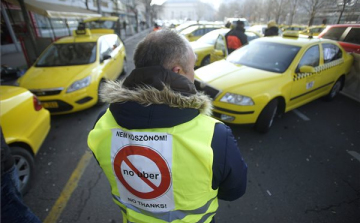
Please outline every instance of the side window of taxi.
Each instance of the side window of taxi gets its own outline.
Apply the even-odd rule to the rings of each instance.
[[[319,47],[320,46],[316,45],[308,49],[303,56],[300,61],[297,68],[297,72],[299,70],[301,66],[310,66],[315,67],[319,66],[320,54]]]
[[[106,40],[106,38],[105,40],[104,38],[100,40],[100,56],[103,57],[106,55],[110,55],[110,54],[112,50],[110,46]]]
[[[105,40],[107,41],[111,48],[111,50],[113,50],[117,48],[120,44],[119,38],[115,35],[109,35],[111,36],[106,36]]]
[[[338,59],[341,58],[342,58],[342,53],[341,49],[337,46],[333,44],[328,43],[324,44],[326,43],[322,44],[323,50],[324,63],[328,63]]]
[[[195,31],[194,31],[193,35],[196,36],[200,36],[204,35],[204,28],[200,28],[198,29]]]
[[[222,36],[218,36],[218,37],[215,43],[215,50],[220,50],[224,51],[226,47],[225,46],[225,42],[223,37]]]

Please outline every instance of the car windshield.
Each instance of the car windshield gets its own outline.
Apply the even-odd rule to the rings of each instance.
[[[340,39],[344,32],[347,28],[348,27],[334,27],[328,30],[327,31],[322,37],[323,38],[327,39],[336,40],[336,41],[340,40]]]
[[[199,28],[198,26],[190,26],[190,27],[183,29],[180,33],[184,35],[191,33]]]
[[[217,38],[220,33],[225,33],[230,30],[228,30],[222,31],[224,30],[215,30],[217,31],[213,31],[206,34],[197,40],[197,42],[205,43],[207,44],[214,45]]]
[[[96,58],[96,42],[84,42],[82,43],[74,43],[58,44],[54,44],[47,49],[42,55],[39,59],[35,66],[38,67],[64,66],[89,64],[94,62]]]
[[[196,22],[188,22],[181,24],[174,29],[178,32],[180,32],[184,29],[190,26],[191,25],[196,24]]]
[[[253,42],[237,50],[232,53],[227,57],[227,61],[236,64],[244,65],[250,67],[273,72],[282,73],[287,70],[287,69],[300,49],[300,47],[296,46],[276,43],[270,42],[261,42]]]

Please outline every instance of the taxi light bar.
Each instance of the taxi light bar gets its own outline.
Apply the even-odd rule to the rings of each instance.
[[[286,31],[281,35],[284,37],[293,37],[298,38],[299,37],[299,33],[296,31]]]
[[[87,29],[85,25],[85,23],[81,22],[80,22],[76,31],[75,29],[73,33],[75,37],[76,36],[90,36],[91,34],[90,29]]]

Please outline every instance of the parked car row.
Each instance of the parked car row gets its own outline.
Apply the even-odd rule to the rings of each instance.
[[[104,80],[114,80],[126,72],[126,51],[123,43],[116,34],[109,34],[114,32],[112,24],[108,31],[104,31],[104,27],[96,27],[97,22],[103,25],[104,20],[91,20],[96,30],[92,31],[81,24],[72,36],[61,38],[49,46],[39,57],[26,73],[17,80],[19,87],[11,86],[0,86],[0,106],[1,111],[0,121],[6,142],[12,150],[19,173],[20,185],[20,190],[23,194],[28,191],[34,171],[34,158],[45,139],[50,129],[50,114],[64,114],[82,110],[91,107],[99,102],[99,89]],[[2,74],[11,70],[2,68]]]

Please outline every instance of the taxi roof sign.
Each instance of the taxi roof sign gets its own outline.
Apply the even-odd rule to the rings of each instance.
[[[75,36],[90,36],[91,34],[90,29],[86,28],[85,23],[81,22],[80,22],[76,31],[75,29],[73,33],[74,35]]]
[[[284,37],[291,37],[298,38],[299,37],[299,33],[296,31],[286,31],[281,35]]]

